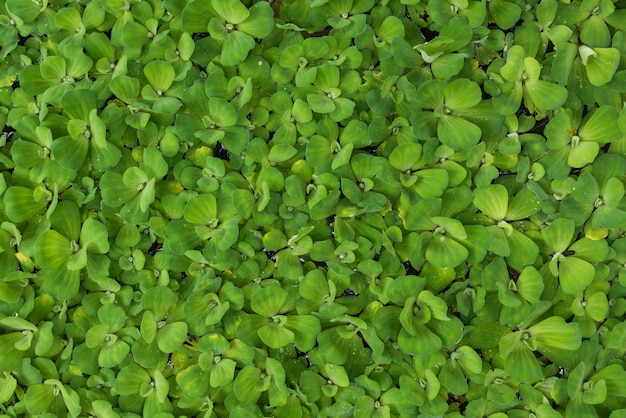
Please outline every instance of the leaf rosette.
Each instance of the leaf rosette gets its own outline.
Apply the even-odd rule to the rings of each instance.
[[[213,0],[209,2],[196,0],[189,3],[182,12],[183,28],[191,32],[209,32],[221,49],[220,63],[225,66],[230,66],[238,64],[245,60],[249,53],[256,45],[255,39],[261,39],[269,36],[274,27],[273,12],[268,2],[259,2],[248,8],[238,0]]]
[[[70,299],[78,295],[82,271],[86,269],[89,274],[94,277],[107,276],[108,265],[101,259],[109,250],[108,232],[103,224],[92,218],[87,218],[81,225],[81,215],[78,206],[73,201],[62,201],[57,206],[50,218],[51,229],[44,232],[37,238],[35,245],[35,260],[41,269],[42,285],[48,293],[62,299]]]

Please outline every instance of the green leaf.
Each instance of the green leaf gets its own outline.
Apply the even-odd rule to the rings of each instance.
[[[157,335],[157,344],[160,350],[165,353],[173,353],[181,347],[187,338],[188,327],[186,322],[178,322],[168,323],[158,330]]]
[[[468,238],[467,234],[462,223],[455,219],[437,216],[430,219],[437,225],[445,229],[445,233],[451,236],[456,239],[461,240]]]
[[[280,348],[294,341],[294,333],[282,326],[280,323],[271,322],[258,329],[258,334],[264,344],[271,348]]]
[[[303,276],[302,264],[301,263],[297,256],[293,254],[291,250],[284,250],[276,254],[276,266],[279,274],[284,277],[294,278],[298,278]]]
[[[520,274],[516,282],[517,292],[526,300],[531,303],[535,303],[539,301],[544,289],[543,277],[541,275],[533,266],[527,266]]]
[[[553,22],[556,16],[558,8],[558,3],[553,0],[549,0],[543,2],[537,7],[536,14],[538,22],[543,26],[547,26]]]
[[[514,221],[528,218],[539,212],[540,208],[540,200],[536,194],[528,188],[524,187],[519,191],[517,193],[509,203],[505,218],[510,221]]]
[[[388,16],[383,21],[379,28],[377,32],[379,37],[386,42],[391,43],[394,39],[396,37],[404,38],[405,34],[404,27],[400,19],[395,16]]]
[[[440,119],[437,128],[437,134],[441,142],[454,150],[462,150],[467,149],[477,144],[481,138],[482,132],[480,128],[474,124],[460,117],[452,115],[443,115]]]
[[[47,293],[57,298],[66,300],[74,298],[78,295],[80,284],[81,270],[69,270],[64,266],[62,266],[53,270],[43,270],[39,272],[39,278],[43,281],[42,289]]]
[[[422,84],[417,91],[417,99],[416,104],[420,107],[431,109],[436,109],[443,105],[444,101],[444,90],[446,86],[445,82],[438,80],[429,80]]]
[[[262,39],[267,37],[271,34],[274,27],[274,11],[269,3],[265,2],[254,3],[249,9],[249,17],[237,25],[237,29],[253,37],[253,38]]]
[[[46,413],[58,408],[54,408],[53,405],[56,399],[53,386],[44,384],[37,384],[29,387],[25,394],[24,400],[27,411],[32,414],[37,415]]]
[[[64,58],[59,56],[50,56],[45,58],[41,64],[40,68],[42,77],[48,80],[53,80],[57,82],[63,79],[66,75],[66,62]],[[80,24],[80,16],[78,16],[79,22]],[[69,9],[75,11],[75,9]]]
[[[139,208],[143,213],[147,212],[150,205],[154,202],[155,196],[155,178],[150,178],[147,182],[143,188],[139,193]]]
[[[216,97],[209,97],[208,104],[210,111],[211,118],[217,126],[224,127],[229,127],[235,125],[238,119],[237,113],[232,104],[223,99]]]
[[[298,44],[289,45],[283,50],[278,62],[282,67],[289,68],[297,68],[300,62],[300,60],[304,55],[304,50],[302,44],[298,43]],[[278,91],[274,96],[281,94]]]
[[[596,372],[590,379],[590,380],[595,382],[600,380],[604,380],[607,383],[608,395],[611,396],[623,397],[624,392],[624,387],[622,384],[626,378],[626,373],[621,365],[617,364],[612,364],[607,366],[606,366]]]
[[[83,23],[87,29],[91,29],[95,28],[99,26],[104,22],[105,18],[105,11],[101,4],[88,3],[84,9],[82,19]]]
[[[595,202],[598,198],[600,194],[600,187],[597,181],[591,172],[585,172],[578,176],[578,178],[574,184],[571,193],[574,200],[580,203],[587,204]]]
[[[374,260],[364,260],[359,263],[357,267],[358,271],[370,277],[376,277],[382,273],[383,269],[382,265],[378,262]]]
[[[127,357],[130,351],[130,346],[124,341],[118,339],[113,342],[106,343],[100,350],[98,357],[98,366],[106,368],[112,368],[117,366],[124,361]]]
[[[255,45],[254,39],[246,33],[235,30],[229,33],[223,45],[220,60],[223,66],[234,66],[244,61],[248,55],[249,51],[253,49]]]
[[[70,257],[66,264],[67,270],[72,271],[77,271],[81,270],[86,267],[87,263],[87,247],[82,247],[78,251],[73,253]]]
[[[22,360],[28,353],[28,351],[20,350],[17,346],[24,336],[23,332],[14,332],[0,335],[0,347],[5,355],[0,357],[0,368],[4,371],[17,369],[19,367]]]
[[[448,186],[449,182],[448,172],[443,169],[434,168],[430,169],[423,169],[419,170],[414,174],[417,178],[417,179],[414,185],[414,189],[422,198],[426,199],[441,196],[444,191]]]
[[[233,381],[235,376],[235,369],[237,364],[234,360],[230,359],[223,358],[216,364],[211,368],[209,383],[212,388],[218,388],[227,385]]]
[[[11,156],[13,157],[13,161],[20,167],[31,168],[43,160],[38,154],[42,148],[40,145],[29,141],[21,140],[16,140],[11,148]],[[46,136],[52,136],[48,129],[48,133]]]
[[[565,257],[565,260],[559,262],[559,266],[558,271],[560,284],[563,291],[568,294],[575,294],[585,289],[593,280],[595,274],[595,270],[592,264],[579,258],[570,256],[571,257]]]
[[[123,176],[117,172],[111,171],[107,171],[102,176],[100,180],[100,187],[102,194],[103,201],[107,204],[113,207],[119,207],[131,200],[137,195],[137,189],[136,185],[126,185],[123,181]]]
[[[447,85],[443,90],[444,98],[444,105],[452,110],[465,109],[472,107],[480,103],[482,96],[482,92],[477,83],[467,79],[457,79]]]
[[[156,337],[157,329],[157,319],[152,311],[145,311],[142,317],[140,328],[142,338],[148,343],[152,343]]]
[[[52,334],[52,329],[53,325],[52,322],[44,322],[39,329],[39,334],[35,344],[35,354],[39,356],[46,354],[52,347],[54,341],[54,337]]]
[[[272,146],[269,153],[268,158],[271,161],[279,163],[284,162],[290,159],[298,152],[296,148],[289,144],[277,144]]]
[[[239,24],[246,20],[250,14],[249,10],[238,0],[223,0],[225,1],[212,0],[210,3],[216,13],[223,19],[233,24]]]
[[[573,145],[568,156],[568,160],[567,161],[569,166],[575,168],[581,168],[590,163],[594,161],[594,160],[598,154],[600,148],[598,144],[599,143],[582,141],[577,144]]]
[[[522,13],[522,8],[516,3],[505,0],[496,0],[488,3],[488,8],[489,12],[500,29],[507,30],[512,28],[519,20]]]
[[[17,382],[15,378],[10,374],[6,374],[2,379],[2,384],[0,388],[0,402],[4,403],[8,401],[12,397],[17,386]]]
[[[597,208],[592,216],[592,228],[618,228],[626,222],[626,212],[618,209],[612,208],[607,205],[605,206],[601,206]]]
[[[21,331],[23,330],[34,331],[38,331],[37,326],[24,319],[18,317],[14,317],[10,316],[11,317],[5,317],[0,320],[0,325],[5,328],[12,330],[17,330]]]
[[[48,230],[42,234],[36,242],[35,247],[35,257],[41,268],[53,270],[63,266],[68,262],[73,253],[72,247],[69,239],[68,239],[56,231],[52,230]]]
[[[42,11],[42,5],[33,3],[21,0],[7,0],[6,5],[6,10],[8,11],[19,19],[24,23],[28,23],[33,22]]]
[[[620,51],[614,48],[591,48],[582,44],[579,48],[579,53],[590,83],[594,86],[601,86],[611,81],[619,65],[620,59]]]
[[[529,330],[530,334],[536,338],[537,346],[540,351],[545,346],[559,349],[570,350],[576,350],[581,346],[582,332],[577,323],[567,323],[562,317],[552,316],[530,327]]]
[[[560,106],[564,104],[568,96],[568,92],[566,88],[560,85],[543,80],[527,80],[525,84],[524,93],[525,101],[535,106],[539,112],[544,112],[557,109]]]
[[[183,216],[186,221],[192,223],[205,225],[209,225],[217,219],[217,202],[215,196],[212,194],[202,194],[192,198],[185,207]]]
[[[343,366],[330,363],[326,363],[324,367],[326,374],[331,381],[336,385],[340,387],[346,387],[350,384],[350,380],[346,371]]]
[[[420,144],[414,143],[404,143],[394,149],[389,156],[389,163],[395,168],[400,171],[404,171],[416,168],[422,160],[422,148]]]
[[[463,374],[461,368],[452,362],[450,360],[444,364],[439,373],[438,376],[439,381],[453,394],[459,396],[465,394],[468,389],[467,380]]]
[[[176,382],[183,392],[189,396],[200,397],[206,396],[209,391],[209,372],[202,369],[197,365],[193,365],[188,367],[176,374]]]
[[[300,123],[305,123],[311,121],[313,117],[312,112],[308,105],[304,100],[298,98],[294,100],[292,111],[292,114],[295,120]]]
[[[353,350],[350,339],[341,338],[335,329],[331,328],[323,331],[319,334],[317,339],[318,341],[320,351],[326,360],[335,364],[345,364]]]
[[[115,412],[113,410],[111,403],[104,400],[99,399],[94,401],[93,400],[92,407],[95,415],[98,416],[98,415],[103,416],[114,416]]]
[[[349,163],[354,147],[355,146],[351,143],[345,146],[339,150],[336,154],[331,164],[331,168],[334,170],[345,165]]]
[[[465,372],[467,374],[479,374],[482,369],[482,362],[481,358],[474,349],[468,346],[461,346],[455,350],[454,355],[455,359]]]
[[[543,377],[543,372],[540,364],[531,350],[525,344],[519,343],[505,361],[505,370],[514,378],[526,383],[534,383],[540,381]],[[496,390],[491,392],[489,395],[494,401],[498,402],[506,403],[506,397],[510,393],[502,393]],[[498,385],[498,388],[505,389],[503,385]],[[507,389],[505,392],[509,392]]]
[[[617,122],[619,117],[619,112],[615,109],[613,107],[605,105],[596,109],[583,125],[578,132],[578,136],[585,141],[592,141],[601,145],[616,141],[622,138],[622,134],[619,130]]]
[[[508,193],[505,186],[498,184],[493,184],[488,186],[474,189],[474,205],[482,212],[494,220],[503,220],[507,214],[508,202]]]
[[[153,371],[154,386],[157,400],[160,404],[164,403],[167,397],[169,390],[169,384],[161,372],[157,369]]]
[[[406,301],[403,309],[399,317],[402,326],[409,334],[414,335],[418,332],[418,325],[426,323],[431,319],[431,314],[429,309],[421,309],[417,303],[415,297],[409,297]]]
[[[236,376],[233,387],[233,392],[238,401],[254,403],[258,400],[262,392],[259,388],[262,380],[261,375],[261,371],[255,367],[251,366],[245,366]]]
[[[171,64],[167,62],[159,60],[155,60],[146,64],[143,71],[148,81],[154,90],[160,95],[168,90],[171,86],[175,77],[175,71]]]
[[[436,228],[436,224],[432,221],[432,217],[437,216],[441,210],[441,199],[431,198],[426,198],[411,206],[408,213],[406,221],[406,228],[410,230],[431,230]]]
[[[603,262],[609,253],[608,245],[606,241],[601,239],[597,240],[584,237],[572,244],[569,248],[570,251],[573,251],[576,257],[589,262]]]
[[[391,45],[393,57],[397,64],[403,67],[408,68],[414,68],[422,64],[423,62],[418,52],[414,50],[410,44],[403,38],[399,37],[395,37],[392,41]]]
[[[162,286],[154,287],[144,292],[144,295],[141,301],[141,304],[145,309],[153,312],[157,320],[161,320],[165,316],[172,305],[176,300],[177,296],[170,288]]]
[[[325,92],[331,91],[339,86],[340,78],[340,72],[337,66],[329,64],[318,67],[318,68],[314,84],[321,90]]]
[[[430,65],[434,76],[438,79],[445,80],[449,79],[459,73],[463,67],[467,54],[455,53],[453,54],[445,54],[439,57]]]
[[[132,21],[125,21],[122,31],[122,35],[124,46],[131,48],[141,48],[147,43],[150,38],[150,33],[146,27],[138,22]]]
[[[401,329],[398,335],[398,344],[403,352],[414,355],[425,356],[435,353],[441,349],[442,343],[441,339],[436,334],[431,331],[423,324],[417,324],[418,329],[416,335],[410,335],[405,329]]]
[[[11,186],[6,191],[3,198],[6,216],[12,221],[16,223],[20,223],[28,220],[43,212],[48,205],[47,199],[35,199],[33,189],[19,186]]]
[[[145,148],[143,152],[143,170],[146,174],[148,178],[160,179],[166,175],[168,171],[168,165],[160,151],[155,148],[151,147],[149,148]]]
[[[83,89],[77,89],[75,90],[70,90],[62,97],[61,102],[64,111],[73,119],[77,119],[85,121],[89,120],[89,116],[92,110],[97,108],[95,95],[91,90]]]
[[[541,234],[549,248],[556,252],[562,252],[566,250],[570,243],[574,235],[575,225],[572,220],[563,218],[558,218],[549,226],[541,230]]]
[[[110,146],[114,147],[114,145],[107,143],[107,136],[106,132],[107,128],[104,122],[98,115],[97,109],[93,109],[90,113],[89,118],[89,125],[90,139],[93,146],[99,149],[104,149]],[[98,161],[94,161],[94,163],[98,163]]]
[[[59,10],[55,16],[55,25],[61,29],[69,30],[79,32],[81,27],[82,23],[81,17],[77,9],[73,8],[64,8]]]
[[[114,387],[117,393],[121,395],[131,395],[139,393],[142,385],[150,383],[151,379],[149,373],[140,366],[134,363],[130,363],[130,364],[121,369],[116,378],[115,381]]]
[[[86,137],[82,136],[75,138],[68,136],[64,136],[53,141],[50,148],[55,156],[55,158],[63,168],[76,171],[79,170],[84,163],[89,149],[89,141]]]
[[[273,229],[266,233],[263,237],[263,244],[266,249],[270,251],[276,251],[281,249],[287,246],[287,238],[281,230],[277,229]]]
[[[92,218],[87,218],[83,224],[80,234],[80,241],[81,246],[86,247],[89,252],[100,254],[106,254],[109,250],[108,232],[103,224]]]
[[[442,321],[446,321],[450,319],[447,314],[448,308],[447,304],[440,298],[436,296],[428,290],[424,290],[419,293],[418,300],[428,306],[434,318]]]
[[[307,101],[312,111],[319,113],[324,114],[330,113],[334,111],[336,107],[332,99],[326,96],[319,94],[308,94],[307,97]]]
[[[604,293],[599,291],[600,292],[596,292],[586,299],[586,303],[585,310],[591,318],[595,321],[600,322],[604,320],[609,310],[607,298]]]
[[[340,139],[340,143],[343,147],[348,144],[353,144],[357,148],[367,147],[370,143],[369,138],[367,132],[368,126],[363,122],[358,120],[352,119],[347,125],[341,134]]]
[[[508,237],[508,246],[510,250],[510,254],[507,256],[507,260],[513,269],[520,269],[535,262],[539,253],[539,248],[536,243],[525,234],[515,229],[513,229]]]
[[[603,200],[606,205],[610,207],[616,207],[625,194],[625,186],[619,179],[615,178],[609,178],[604,186],[602,190],[602,194]]]
[[[586,387],[583,393],[583,397],[582,398],[585,403],[591,405],[600,404],[604,402],[607,396],[607,385],[605,380],[602,380],[594,382]]]
[[[252,298],[250,304],[252,310],[258,314],[267,317],[271,317],[279,313],[287,301],[288,293],[283,288],[272,286],[268,287],[257,290],[257,291]]]
[[[321,327],[319,320],[315,316],[309,315],[291,315],[287,317],[287,321],[284,327],[294,333],[293,341],[297,349],[305,353],[315,346],[318,334],[320,333]]]
[[[404,305],[406,299],[412,296],[417,292],[423,289],[425,282],[423,278],[416,276],[409,275],[407,276],[400,276],[392,282],[387,290],[387,295],[391,301],[400,306]]]
[[[573,67],[574,61],[577,55],[577,50],[576,45],[569,43],[562,43],[559,47],[559,51],[554,61],[551,71],[553,78],[562,85],[567,85]]]

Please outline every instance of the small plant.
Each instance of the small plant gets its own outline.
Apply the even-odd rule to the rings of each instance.
[[[1,417],[387,417],[621,417],[626,415],[626,109],[626,1],[501,0],[483,1],[367,0],[8,0],[0,3],[0,406]]]

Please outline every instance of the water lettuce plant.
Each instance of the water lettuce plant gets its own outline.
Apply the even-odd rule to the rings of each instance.
[[[378,417],[626,417],[626,61],[626,2],[622,0],[146,0],[7,0],[0,3],[0,415],[4,417]]]

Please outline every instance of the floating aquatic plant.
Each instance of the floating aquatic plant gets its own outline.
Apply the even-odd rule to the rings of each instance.
[[[180,417],[263,416],[448,417],[620,417],[626,414],[625,338],[626,290],[626,63],[626,4],[623,0],[542,1],[298,0],[98,0],[92,1],[8,0],[0,3],[0,347],[0,416]]]

